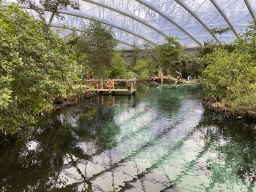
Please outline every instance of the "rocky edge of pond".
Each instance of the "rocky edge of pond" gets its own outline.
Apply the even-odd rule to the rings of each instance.
[[[228,106],[223,104],[222,102],[217,100],[213,98],[204,98],[202,101],[204,105],[211,109],[216,111],[219,112],[227,114],[238,119],[243,119],[245,118],[254,121],[256,121],[256,118],[255,113],[251,113],[247,111],[243,112],[235,111],[233,110],[229,107]]]
[[[76,105],[78,102],[86,97],[91,97],[95,95],[95,93],[91,92],[87,92],[81,96],[75,97],[59,97],[53,98],[51,99],[53,103],[53,108],[50,112],[44,111],[46,110],[40,110],[36,115],[35,113],[35,117],[40,118],[41,118],[51,112],[60,111],[60,110],[65,108],[69,106]]]

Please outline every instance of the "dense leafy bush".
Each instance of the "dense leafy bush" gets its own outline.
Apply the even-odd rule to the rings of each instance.
[[[212,61],[212,64],[209,65],[203,73],[203,77],[206,79],[202,79],[206,93],[209,97],[218,99],[222,101],[226,105],[234,111],[241,113],[247,112],[251,114],[255,114],[256,106],[256,65],[252,58],[250,54],[238,51],[238,52],[229,53],[222,49],[219,49],[213,53],[215,54],[208,55],[208,59]]]
[[[137,61],[135,66],[134,69],[135,71],[138,75],[140,79],[145,79],[150,75],[152,71],[149,69],[153,68],[151,67],[152,63],[151,65],[151,60],[149,59],[145,60],[139,60]]]
[[[109,78],[118,78],[116,79],[122,78],[126,78],[127,70],[128,66],[127,64],[121,56],[120,53],[117,52],[112,60],[111,66],[112,64],[111,70],[109,72]]]
[[[87,27],[86,25],[85,31],[78,38],[77,36],[76,47],[77,56],[79,56],[81,64],[84,64],[84,68],[88,68],[92,70],[93,71],[90,72],[99,77],[102,76],[102,77],[106,77],[108,76],[108,72],[111,68],[111,63],[112,59],[114,56],[115,52],[114,48],[115,48],[118,42],[115,40],[113,35],[111,29],[104,26],[99,22],[95,21],[91,21]]]
[[[205,64],[202,60],[202,58],[192,53],[188,53],[184,52],[180,54],[179,58],[178,62],[179,61],[180,70],[178,69],[176,70],[182,73],[183,77],[187,77],[189,75],[193,77],[194,78],[199,76],[200,74],[201,76],[201,70],[205,69]]]
[[[179,38],[174,38],[170,36],[165,38],[168,42],[157,46],[156,45],[156,49],[158,53],[158,57],[157,57],[160,67],[162,67],[164,69],[168,69],[170,66],[171,61],[177,61],[179,56],[182,51],[182,49],[181,44],[176,40]]]
[[[79,79],[76,74],[79,70],[75,60],[74,53],[70,46],[67,46],[65,41],[49,30],[45,32],[43,29],[46,23],[36,19],[30,15],[17,5],[13,4],[5,8],[0,4],[1,11],[0,14],[0,86],[0,130],[4,128],[8,131],[12,133],[24,126],[29,126],[33,124],[35,120],[33,115],[42,109],[50,110],[52,106],[49,99],[55,95],[66,94],[73,89],[71,83]]]
[[[205,56],[205,61],[211,63],[206,69],[203,73],[203,78],[202,79],[206,92],[208,96],[219,100],[230,109],[240,114],[247,113],[254,116],[256,115],[256,55],[256,27],[254,23],[251,23],[244,34],[239,34],[237,39],[230,44],[226,44],[218,46],[216,44],[211,53]]]

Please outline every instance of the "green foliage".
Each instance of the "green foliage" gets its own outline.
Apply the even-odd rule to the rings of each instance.
[[[132,66],[133,68],[136,64],[137,59],[138,60],[142,60],[151,59],[152,64],[156,66],[156,67],[158,66],[157,59],[157,55],[155,50],[153,46],[148,44],[144,44],[140,46],[138,46],[134,43],[133,47],[134,49],[133,48],[132,62]]]
[[[135,66],[134,69],[137,74],[138,74],[139,78],[144,79],[145,79],[151,74],[151,70],[150,69],[152,65],[151,60],[152,59],[149,59],[145,60],[139,60],[137,61]]]
[[[41,0],[39,1],[42,6],[43,6],[44,10],[40,9],[41,8],[36,7],[35,2],[30,0],[18,0],[18,2],[22,4],[26,4],[29,5],[30,8],[36,10],[34,11],[38,12],[41,19],[44,20],[44,18],[43,16],[45,11],[51,12],[52,14],[50,18],[49,23],[51,23],[54,15],[55,15],[58,17],[64,18],[63,17],[60,13],[56,12],[61,9],[66,9],[69,7],[70,7],[76,10],[79,10],[79,5],[76,1],[72,0],[57,0],[59,1],[51,0]]]
[[[121,78],[125,78],[126,76],[128,66],[127,65],[123,58],[121,57],[120,53],[116,53],[114,56],[114,58],[112,60],[112,64],[111,64],[112,66],[110,71],[109,72],[109,78],[117,78],[117,79]]]
[[[224,45],[223,49],[217,48],[210,54],[206,55],[205,60],[211,63],[204,72],[203,75],[208,80],[202,80],[208,97],[218,98],[222,100],[223,103],[231,109],[241,114],[248,113],[252,115],[256,115],[256,78],[255,80],[256,72],[256,64],[255,66],[256,58],[256,35],[255,31],[256,27],[254,23],[251,23],[243,35],[239,34],[237,39],[233,41],[230,45]]]
[[[69,94],[64,96],[69,97],[78,97],[86,93],[86,89],[90,89],[95,92],[96,90],[96,89],[88,85],[81,85],[77,84],[79,85],[74,85],[72,86],[72,90],[67,93]]]
[[[206,56],[208,55],[206,54],[212,54],[216,49],[220,48],[225,50],[229,52],[230,53],[234,51],[234,50],[238,48],[237,47],[235,44],[231,43],[232,44],[227,44],[225,43],[221,45],[216,42],[215,43],[211,42],[204,42],[204,44],[201,48],[201,52],[203,57]]]
[[[229,27],[224,28],[220,28],[216,27],[217,28],[209,29],[209,32],[214,35],[217,34],[219,34],[220,36],[220,42],[221,40],[221,36],[223,33],[226,33],[232,29]]]
[[[177,61],[181,51],[182,51],[182,49],[181,45],[178,41],[177,42],[178,38],[174,38],[170,36],[165,38],[168,42],[160,45],[156,46],[156,49],[158,53],[158,57],[157,57],[160,67],[162,67],[165,69],[169,68],[170,66],[170,62],[173,61]]]
[[[98,76],[107,77],[108,73],[108,72],[111,68],[111,63],[112,59],[114,56],[114,49],[116,46],[118,42],[113,37],[111,29],[104,26],[99,22],[95,21],[91,21],[85,30],[80,37],[78,37],[76,44],[76,50],[79,62],[84,65],[84,68],[88,68],[92,69],[91,73],[93,73]]]
[[[137,70],[139,69],[142,61],[149,62],[146,64],[141,64],[147,66],[147,69],[145,73],[146,74],[153,75],[154,75],[158,72],[159,68],[156,57],[157,57],[157,54],[154,48],[154,47],[151,46],[147,44],[144,44],[140,46],[137,46],[134,42],[133,48],[134,48],[131,54],[127,54],[129,58],[127,63],[128,67],[128,71],[126,74],[126,78],[129,79],[134,78],[145,79],[145,74],[144,76],[143,78],[139,76],[142,74]],[[143,68],[139,70],[143,72]],[[126,52],[124,57],[127,57]]]
[[[216,27],[217,28],[209,29],[209,32],[215,35],[216,34],[223,35],[221,34],[226,33],[232,29],[229,27],[224,28],[220,28]]]
[[[43,21],[40,21],[31,16],[17,5],[12,4],[0,12],[0,88],[0,130],[4,128],[9,132],[15,132],[23,126],[30,126],[34,124],[35,120],[33,115],[42,109],[49,111],[52,107],[50,99],[56,95],[66,94],[70,90],[72,90],[72,83],[79,80],[76,74],[80,70],[75,60],[74,52],[69,45],[68,47],[66,42],[57,35],[50,31],[45,33],[42,28],[47,24]],[[1,3],[0,7],[3,8]]]
[[[215,50],[218,46],[218,44],[216,43],[208,42],[204,42],[204,44],[201,48],[202,56],[204,56],[208,54],[210,54],[214,52],[214,48]]]
[[[237,38],[232,44],[236,49],[236,52],[247,53],[251,55],[251,59],[254,60],[256,60],[256,26],[254,22],[253,22],[251,23],[250,23],[246,30],[246,31],[243,35],[239,34]]]
[[[213,55],[208,55],[208,59],[212,61],[213,63],[209,65],[203,73],[203,76],[206,80],[202,79],[206,93],[208,97],[216,98],[220,98],[223,102],[233,110],[241,112],[247,111],[252,113],[256,108],[256,94],[256,67],[255,62],[252,61],[250,54],[246,53],[238,52],[228,53],[224,50],[219,49]]]
[[[129,71],[128,71],[126,75],[127,80],[128,79],[139,78],[139,77],[135,72]]]
[[[176,69],[178,70],[176,71],[180,71],[184,77],[188,76],[189,75],[193,77],[199,77],[197,76],[201,75],[201,70],[204,69],[204,63],[201,58],[196,55],[192,53],[190,53],[182,52],[179,57],[179,63],[181,67],[181,70]]]

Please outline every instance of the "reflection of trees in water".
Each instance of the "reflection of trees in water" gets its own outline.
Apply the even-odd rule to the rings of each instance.
[[[212,171],[212,176],[213,182],[223,183],[228,181],[236,183],[238,177],[244,184],[249,183],[254,183],[255,179],[256,167],[256,154],[255,143],[256,135],[255,128],[256,124],[249,124],[243,120],[238,120],[210,110],[206,108],[204,114],[201,125],[207,128],[206,133],[206,138],[212,140],[212,149],[219,154],[217,161],[213,160],[210,162]]]
[[[115,124],[114,120],[114,116],[115,114],[111,108],[105,107],[98,107],[96,112],[91,116],[90,117],[86,116],[84,116],[80,117],[77,123],[78,127],[73,131],[78,134],[81,133],[86,132],[90,134],[90,139],[94,139],[101,149],[101,150],[112,147],[116,145],[115,137],[119,132],[120,131],[119,127]],[[87,109],[86,108],[80,112],[83,113],[81,114],[86,113]],[[92,110],[94,109],[89,109]]]
[[[120,131],[119,127],[114,123],[115,110],[107,106],[108,97],[105,97],[104,103],[100,100],[98,105],[97,98],[93,98],[91,104],[86,105],[81,103],[74,107],[70,107],[65,111],[61,112],[62,116],[61,115],[50,117],[40,123],[41,131],[35,130],[33,134],[24,135],[16,140],[16,146],[12,146],[0,158],[0,184],[10,189],[19,191],[24,189],[28,190],[29,186],[36,186],[37,190],[45,191],[51,189],[52,185],[56,184],[65,159],[64,157],[69,157],[74,156],[85,160],[89,158],[88,154],[85,154],[77,145],[78,142],[92,140],[96,141],[99,152],[116,145],[115,137]],[[167,88],[160,90],[156,88],[152,90],[146,93],[150,94],[149,99],[150,103],[158,105],[158,109],[165,113],[169,114],[174,112],[180,108],[181,104],[181,97],[183,93],[178,89],[170,92]],[[26,138],[34,140],[40,143],[36,151],[26,149]],[[122,103],[125,104],[127,101],[127,97],[115,97],[115,102],[118,104]],[[77,163],[72,159],[71,163],[75,168]],[[21,150],[24,154],[22,157],[20,154]],[[126,107],[131,107],[130,105],[123,105]],[[66,189],[72,190],[71,186]],[[135,98],[131,98],[130,102]],[[117,106],[122,108],[122,105]],[[171,127],[168,131],[172,129]]]
[[[56,183],[64,162],[65,157],[69,158],[73,155],[81,159],[88,159],[89,156],[83,152],[81,148],[76,146],[79,141],[83,141],[91,139],[95,139],[102,148],[107,148],[115,145],[114,139],[116,134],[119,132],[119,127],[115,125],[113,119],[114,113],[107,107],[98,108],[91,116],[84,116],[75,122],[75,126],[71,126],[71,120],[75,120],[82,113],[88,114],[88,108],[80,107],[72,107],[68,110],[60,115],[52,117],[48,117],[46,121],[42,121],[39,124],[42,130],[36,130],[31,134],[25,134],[12,143],[8,149],[0,158],[0,165],[1,169],[0,178],[0,186],[14,190],[28,190],[29,186],[36,186],[35,189],[45,191],[51,189],[52,185]],[[37,150],[28,150],[26,144],[27,140],[36,141],[39,143]],[[96,108],[91,107],[91,111]]]
[[[33,189],[33,185],[38,190],[44,191],[49,190],[57,179],[62,165],[63,165],[63,157],[68,153],[73,154],[77,154],[75,146],[76,140],[69,130],[70,129],[67,125],[63,125],[61,121],[56,118],[48,126],[44,127],[43,131],[39,131],[35,130],[32,138],[29,138],[28,135],[24,135],[19,138],[15,142],[20,146],[16,146],[1,157],[0,161],[1,173],[0,181],[2,186],[5,186],[7,189],[15,191],[29,190],[30,185]],[[37,140],[40,144],[36,150],[28,150],[24,137],[30,140]],[[10,162],[9,157],[11,160]]]
[[[182,102],[183,98],[184,97],[192,95],[197,97],[203,97],[203,92],[201,86],[202,85],[177,85],[179,86],[171,85],[164,86],[158,85],[154,85],[140,84],[138,88],[140,90],[137,95],[138,97],[143,99],[146,98],[150,101],[151,105],[157,107],[160,113],[165,114],[169,116],[171,116],[179,111],[180,107],[182,106]]]

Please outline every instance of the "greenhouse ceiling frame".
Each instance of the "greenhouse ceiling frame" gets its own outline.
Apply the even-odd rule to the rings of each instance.
[[[202,47],[202,44],[192,35],[183,27],[178,24],[169,17],[161,12],[161,11],[158,10],[152,6],[148,4],[143,1],[139,0],[134,0],[142,4],[150,9],[154,11],[160,15],[173,24],[181,30],[192,39],[201,47]]]
[[[192,46],[201,47],[207,36],[221,44],[219,37],[211,32],[210,23],[190,6],[194,4],[187,4],[186,1],[180,0],[165,1],[147,0],[127,0],[124,6],[121,1],[115,6],[116,1],[102,0],[101,1],[95,0],[76,0],[86,7],[78,12],[71,10],[60,10],[56,12],[66,16],[67,20],[72,26],[74,21],[76,27],[80,28],[79,19],[75,18],[81,18],[81,23],[84,19],[97,21],[107,26],[113,27],[113,32],[118,34],[116,38],[119,42],[128,46],[133,46],[132,43],[127,41],[133,39],[140,44],[144,44],[144,42],[154,45],[164,42],[164,38],[169,36],[173,29],[176,31],[174,36],[179,36],[179,32],[185,40],[190,42]],[[223,8],[216,0],[206,0],[206,1],[198,3],[199,7],[207,1],[212,6],[213,12],[218,13],[219,17],[223,19],[223,23],[227,24],[235,36],[238,37],[237,25],[226,12],[226,7]],[[246,11],[243,15],[248,17],[250,14],[250,22],[252,20],[256,25],[256,15],[254,12],[254,5],[248,0],[240,0],[236,8],[238,8],[241,2],[243,5],[243,11]],[[173,11],[178,11],[185,14],[186,18],[192,18],[193,23],[184,25],[179,22],[183,19],[174,19],[175,15],[170,15],[166,8],[170,5],[178,7]],[[55,27],[62,28],[61,24],[64,22],[57,21]],[[187,27],[200,27],[200,32],[191,29]],[[31,9],[29,6],[21,5],[25,9]],[[239,1],[232,1],[229,5],[238,2]],[[157,21],[163,21],[163,24],[158,24]],[[39,6],[39,9],[46,11],[44,8]],[[4,1],[5,5],[12,2]],[[202,29],[205,29],[207,33],[203,33]],[[76,31],[84,31],[81,29],[76,29]],[[163,11],[160,7],[164,8]],[[83,10],[89,11],[88,13]],[[201,39],[202,36],[205,39]]]
[[[245,3],[252,17],[255,24],[256,24],[256,18],[254,13],[251,7],[251,6],[247,0],[244,0]]]
[[[101,23],[115,28],[128,33],[141,39],[148,42],[149,43],[156,46],[157,44],[150,40],[145,37],[142,36],[126,29],[124,29],[111,23],[106,22],[98,19],[93,18],[83,15],[81,15],[77,14],[64,11],[57,11],[57,13],[62,13],[60,14],[68,15],[81,18],[94,21],[97,21]],[[19,5],[25,9],[33,9],[28,6],[24,5]],[[38,8],[38,9],[46,11],[44,8]],[[6,6],[8,6],[7,4]]]
[[[230,22],[226,15],[224,13],[215,1],[216,0],[210,0],[211,2],[219,12],[225,20],[233,32],[236,36],[237,38],[238,36],[238,34],[233,26]]]
[[[144,37],[133,32],[126,29],[124,29],[111,23],[108,23],[108,22],[97,19],[83,15],[81,15],[77,14],[64,11],[56,11],[59,13],[66,15],[68,15],[81,18],[94,21],[97,21],[103,24],[113,27],[126,32],[135,36],[139,37],[140,39],[144,39],[143,40],[148,42],[154,45],[158,45],[157,44],[150,40],[145,37]]]
[[[50,27],[56,28],[67,29],[72,31],[72,30],[81,32],[85,32],[85,30],[71,28],[69,27],[64,27],[57,25],[50,25]],[[133,47],[134,47],[134,46],[128,43],[117,39],[117,41],[128,46]]]
[[[100,4],[100,3],[89,0],[81,0],[92,4],[98,5],[99,6],[113,11],[119,13],[128,17],[143,24],[159,33],[164,36],[166,37],[169,35],[167,35],[153,26],[145,22],[140,19],[126,13],[122,11],[116,9],[112,7],[109,7],[103,4]]]
[[[213,34],[210,32],[210,28],[208,28],[206,24],[194,13],[183,3],[179,0],[175,0],[175,2],[177,2],[179,4],[186,10],[200,23],[212,36],[219,44],[221,44],[220,40]]]

